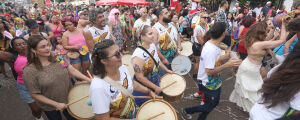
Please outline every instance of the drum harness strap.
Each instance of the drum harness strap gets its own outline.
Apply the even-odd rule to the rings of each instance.
[[[158,69],[158,64],[156,60],[154,58],[148,51],[149,50],[147,50],[143,47],[142,46],[138,46],[138,48],[142,49],[144,51],[151,57],[155,64]]]
[[[157,62],[154,58],[148,51],[148,49],[147,51],[144,47],[140,46],[136,46],[146,52],[151,58],[153,60],[156,67],[158,70],[158,66],[159,67]],[[144,84],[137,80],[137,82],[145,86]],[[152,90],[154,89],[147,87],[148,88]],[[156,83],[155,83],[153,84],[158,84]],[[135,77],[135,76],[134,75],[134,77]]]
[[[106,76],[106,78],[105,76],[103,80],[111,85],[119,90],[123,93],[128,97],[132,98],[134,101],[134,98],[132,94],[133,93],[131,93],[126,89],[115,81],[110,78],[111,77]]]

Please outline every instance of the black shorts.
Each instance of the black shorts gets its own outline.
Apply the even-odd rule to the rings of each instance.
[[[194,57],[195,56],[201,56],[202,47],[201,44],[194,42],[192,48]]]

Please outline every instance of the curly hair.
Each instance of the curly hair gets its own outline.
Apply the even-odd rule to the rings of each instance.
[[[89,20],[92,22],[95,22],[96,18],[97,18],[98,14],[103,14],[104,11],[100,8],[95,8],[88,11]]]
[[[300,43],[298,42],[295,46],[292,52],[288,55],[286,59],[278,69],[278,70],[271,75],[271,77],[264,81],[264,82],[260,91],[262,94],[263,101],[262,102],[263,104],[267,104],[269,108],[273,107],[284,102],[290,101],[296,94],[300,92],[300,70],[299,72],[300,66],[300,53],[299,55],[300,49]]]
[[[69,21],[73,23],[75,27],[78,25],[78,19],[75,18],[71,16],[67,16],[63,18],[62,21],[61,21],[63,26],[66,27],[65,24],[65,22]]]
[[[263,22],[256,23],[250,26],[248,30],[245,34],[241,39],[245,41],[245,48],[247,49],[251,47],[253,43],[255,43],[257,41],[264,41],[267,35],[267,25],[266,21],[261,21]]]

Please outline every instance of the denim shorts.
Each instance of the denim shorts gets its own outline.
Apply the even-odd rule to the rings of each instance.
[[[89,51],[86,55],[81,55],[80,53],[80,56],[76,59],[71,59],[70,57],[70,63],[73,64],[77,64],[88,61],[90,60],[89,53],[90,55]]]
[[[27,89],[25,85],[17,83],[18,90],[22,100],[26,103],[31,103],[35,101],[31,96]]]

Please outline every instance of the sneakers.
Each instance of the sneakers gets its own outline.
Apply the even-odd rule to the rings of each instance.
[[[203,96],[197,93],[199,92],[197,92],[191,95],[195,98],[201,98]]]
[[[192,115],[187,113],[186,112],[182,107],[181,109],[182,115],[184,119],[191,120],[192,119]]]

